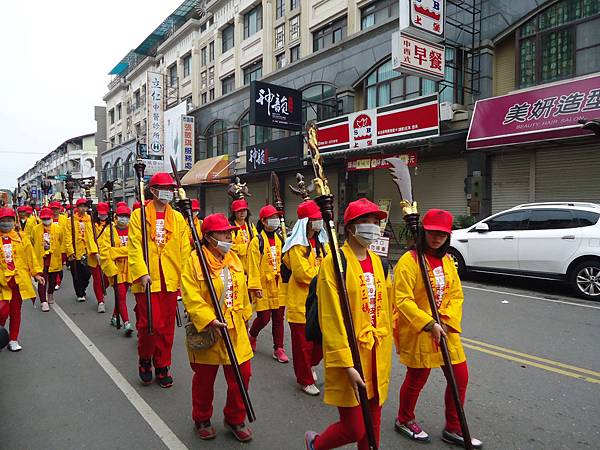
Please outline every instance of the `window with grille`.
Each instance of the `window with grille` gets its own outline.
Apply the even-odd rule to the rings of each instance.
[[[253,35],[262,29],[262,3],[244,15],[244,39],[245,39]]]
[[[285,26],[283,23],[280,27],[279,25],[275,30],[275,47],[276,49],[280,49],[284,47],[285,41]]]
[[[285,66],[286,62],[285,52],[275,56],[276,62],[276,68],[279,69]]]
[[[201,73],[201,89],[205,89],[207,86],[207,72],[205,71]]]
[[[292,41],[299,38],[300,36],[300,17],[299,15],[289,20],[289,23],[290,41]]]
[[[208,84],[209,86],[213,86],[214,85],[215,71],[214,67],[210,67],[208,71]]]

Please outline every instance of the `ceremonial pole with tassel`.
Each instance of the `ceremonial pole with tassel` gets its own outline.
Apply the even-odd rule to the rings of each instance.
[[[433,288],[431,284],[424,251],[421,245],[420,235],[422,231],[419,224],[419,213],[417,207],[417,203],[413,200],[410,173],[407,164],[399,158],[390,158],[385,160],[391,164],[390,170],[395,183],[399,189],[401,200],[400,204],[403,216],[413,236],[420,270],[425,287],[432,316],[437,324],[442,325],[435,299]],[[455,376],[448,348],[446,337],[441,334],[439,346],[448,375],[448,382],[456,409],[458,413],[465,449],[469,450],[473,448],[470,434],[466,418],[459,394]]]
[[[340,255],[341,251],[334,221],[333,198],[324,171],[321,157],[318,146],[317,129],[315,123],[310,121],[307,125],[307,133],[308,147],[315,175],[314,184],[317,196],[314,201],[319,205],[323,218],[326,231],[328,235],[336,279],[344,325],[352,358],[353,367],[364,381],[364,375],[351,311],[349,295],[346,286],[345,274]],[[377,450],[377,442],[373,425],[366,387],[358,386],[358,396],[370,450]]]

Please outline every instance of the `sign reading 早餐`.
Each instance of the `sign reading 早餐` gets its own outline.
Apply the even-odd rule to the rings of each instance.
[[[392,68],[404,74],[410,74],[436,81],[444,80],[445,72],[445,50],[444,46],[431,43],[415,38],[404,33],[396,32],[392,34]]]

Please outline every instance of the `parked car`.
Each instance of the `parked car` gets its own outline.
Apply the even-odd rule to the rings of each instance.
[[[523,204],[491,216],[467,228],[453,231],[450,253],[455,260],[460,275],[469,271],[490,272],[547,279],[562,280],[569,283],[576,294],[587,299],[600,300],[600,204],[579,202],[548,202]]]

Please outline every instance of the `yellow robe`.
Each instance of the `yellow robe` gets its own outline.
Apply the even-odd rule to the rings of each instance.
[[[261,311],[277,309],[281,306],[279,292],[281,256],[282,242],[276,233],[274,233],[276,253],[274,262],[272,256],[268,238],[264,230],[261,233],[264,243],[263,254],[260,254],[259,241],[256,235],[251,241],[248,247],[248,289],[253,289],[262,290],[262,298],[253,296],[252,300],[255,306],[256,311]]]
[[[128,251],[128,261],[133,293],[141,293],[145,291],[138,280],[144,275],[151,275],[151,292],[159,292],[164,288],[161,284],[159,266],[162,267],[167,292],[175,292],[179,289],[182,270],[183,266],[190,256],[191,250],[189,228],[183,216],[168,205],[165,211],[165,244],[158,244],[156,234],[156,212],[153,202],[149,202],[145,208],[146,214],[146,226],[148,241],[148,253],[150,268],[146,266],[143,258],[141,224],[141,210],[137,209],[132,212],[129,228]]]
[[[235,252],[240,259],[242,263],[245,273],[248,274],[248,256],[247,258],[248,247],[250,240],[250,235],[248,231],[249,226],[252,232],[252,237],[256,236],[258,233],[255,226],[251,223],[247,225],[246,234],[242,230],[232,231],[233,246],[231,250]]]
[[[110,234],[111,229],[107,226],[105,230],[99,238],[101,261],[101,267],[103,272],[108,278],[111,285],[113,285],[113,277],[117,275],[117,283],[131,283],[131,279],[129,275],[128,252],[127,243],[123,244],[118,234],[116,226],[111,225],[113,231],[114,247],[111,243]]]
[[[392,334],[392,303],[388,296],[388,288],[380,258],[370,251],[376,287],[376,327],[372,326],[368,305],[369,299],[361,265],[349,245],[345,244],[342,249],[346,255],[347,267],[345,279],[350,302],[350,306],[367,390],[368,398],[373,398],[377,391],[379,398],[379,404],[383,405],[387,397],[391,372]],[[340,301],[331,252],[322,262],[318,277],[317,286],[319,322],[323,337],[323,349],[325,373],[325,403],[340,407],[352,407],[358,405],[358,401],[351,386],[345,369],[353,366],[352,358],[342,314]],[[377,386],[375,386],[372,374],[372,351],[375,345],[376,352]]]
[[[33,240],[33,229],[40,223],[35,215],[30,215],[27,219],[25,224],[24,231],[31,241]]]
[[[50,255],[50,263],[48,271],[51,272],[60,272],[62,269],[62,251],[64,248],[64,233],[59,224],[52,223],[49,227],[46,227],[41,223],[34,228],[32,233],[33,239],[33,247],[35,255],[43,269],[44,259],[45,255]],[[50,235],[50,248],[47,250],[44,249],[44,232],[48,232]]]
[[[0,238],[7,235],[10,237],[12,246],[12,255],[15,267],[15,270],[9,270],[5,260],[4,247],[0,244],[0,300],[6,300],[10,301],[12,298],[12,290],[8,285],[9,280],[14,276],[20,292],[22,299],[36,299],[36,293],[32,283],[31,278],[36,275],[41,275],[43,270],[39,261],[35,256],[31,242],[28,236],[24,232],[18,233],[14,230],[7,234],[0,232]]]
[[[98,248],[93,238],[91,219],[89,215],[80,216],[76,211],[74,218],[75,228],[76,260],[81,260],[84,254],[88,254],[88,262],[93,255],[98,253]],[[67,223],[68,225],[65,234],[67,255],[70,256],[74,254],[71,227],[71,219],[69,218]]]
[[[228,331],[239,363],[247,362],[254,356],[250,345],[246,323],[252,317],[252,309],[248,296],[245,277],[241,262],[235,253],[229,251],[222,263],[229,265],[229,275],[232,281],[232,303],[229,308],[224,299],[222,303],[222,311],[228,327]],[[203,331],[216,317],[211,301],[209,291],[201,270],[197,254],[193,252],[191,257],[187,259],[182,276],[182,284],[183,302],[190,319],[197,330]],[[223,341],[220,334],[216,344],[205,350],[195,351],[188,348],[188,355],[191,363],[195,363],[215,365],[227,365],[231,364]],[[203,249],[205,255],[209,262],[209,267],[212,267],[211,275],[218,300],[224,288],[224,284],[221,277],[222,269],[214,256],[208,251]]]
[[[412,252],[406,252],[400,259],[394,271],[394,302],[398,312],[398,318],[395,325],[397,338],[396,345],[402,364],[414,368],[435,368],[443,365],[443,358],[430,333],[422,330],[433,319],[421,273],[417,262]],[[441,321],[449,327],[447,342],[452,364],[457,364],[465,361],[466,357],[460,340],[462,312],[462,306],[464,297],[460,280],[453,261],[447,254],[442,260],[446,286],[441,305],[438,309]]]

